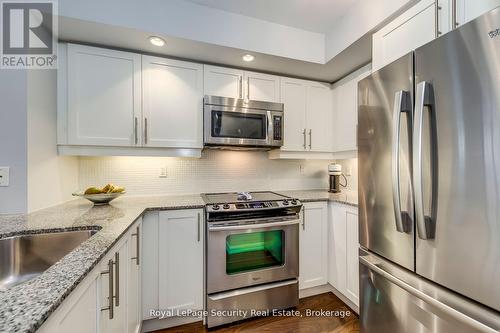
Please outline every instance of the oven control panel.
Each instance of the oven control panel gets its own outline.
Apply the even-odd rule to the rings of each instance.
[[[257,201],[247,202],[211,204],[207,205],[206,208],[207,212],[218,212],[241,211],[252,211],[274,209],[290,207],[299,206],[302,204],[298,199],[293,199],[291,198],[289,199],[274,201]]]

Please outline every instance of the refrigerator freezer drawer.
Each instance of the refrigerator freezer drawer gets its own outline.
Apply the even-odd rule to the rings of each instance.
[[[436,333],[470,333],[479,332],[492,333],[500,331],[500,314],[460,296],[419,277],[413,273],[395,265],[367,251],[360,250],[360,284],[361,288],[360,301],[360,310],[361,332],[368,333],[402,332],[409,333],[431,332]]]

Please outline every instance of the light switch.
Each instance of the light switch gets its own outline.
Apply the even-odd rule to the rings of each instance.
[[[10,168],[8,167],[0,167],[0,186],[9,186],[9,178]]]

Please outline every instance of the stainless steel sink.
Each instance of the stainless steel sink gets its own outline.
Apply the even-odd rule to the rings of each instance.
[[[81,230],[77,231],[58,232],[50,233],[22,235],[0,239],[0,291],[27,281],[39,275],[87,239],[97,232],[97,230]]]

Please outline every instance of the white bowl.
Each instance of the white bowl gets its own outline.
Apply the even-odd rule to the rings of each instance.
[[[107,204],[111,201],[125,193],[125,190],[124,192],[115,193],[111,193],[89,194],[85,194],[84,192],[74,193],[73,192],[73,196],[77,196],[82,197],[92,202],[96,205],[103,205]]]

